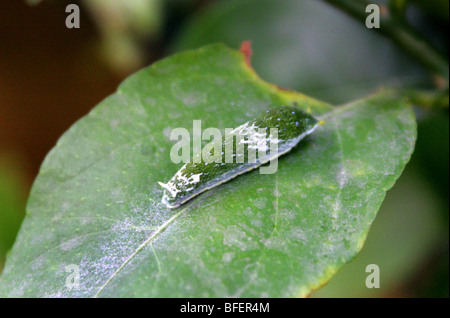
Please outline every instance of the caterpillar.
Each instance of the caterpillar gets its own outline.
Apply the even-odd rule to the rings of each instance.
[[[181,167],[167,184],[158,182],[164,189],[162,201],[168,208],[176,208],[203,192],[213,188],[238,176],[271,161],[288,152],[305,137],[313,132],[324,121],[319,121],[311,115],[295,107],[282,105],[266,111],[258,118],[243,124],[226,134],[224,139],[219,146],[223,151],[219,154],[215,153],[214,162],[209,162],[203,158],[201,153],[196,155],[192,161]],[[224,155],[231,150],[231,160],[224,160]],[[211,148],[210,155],[214,155],[215,150]],[[257,159],[254,155],[257,149],[258,155]]]

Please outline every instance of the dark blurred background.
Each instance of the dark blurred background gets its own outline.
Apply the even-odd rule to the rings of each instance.
[[[251,40],[254,53],[252,63],[257,72],[266,80],[304,93],[337,105],[345,103],[372,93],[379,87],[426,89],[436,87],[436,78],[386,38],[368,29],[339,10],[320,0],[113,0],[64,1],[60,0],[0,0],[0,271],[25,214],[26,199],[41,163],[60,135],[104,98],[115,91],[118,84],[132,72],[170,54],[216,42],[223,42],[237,49],[242,41]],[[311,297],[448,297],[449,269],[448,239],[449,211],[448,187],[449,157],[449,122],[448,105],[440,109],[416,109],[419,122],[419,134],[416,150],[402,177],[388,194],[369,234],[365,247],[355,260],[345,266],[325,287],[314,293]],[[420,35],[430,40],[448,60],[448,40],[446,34],[449,18],[449,0],[411,1],[406,10],[406,18],[418,31]],[[365,288],[365,267],[369,264],[378,264],[381,272],[381,289]],[[66,6],[71,3],[79,4],[81,11],[81,29],[66,29]],[[389,6],[388,1],[372,1]]]

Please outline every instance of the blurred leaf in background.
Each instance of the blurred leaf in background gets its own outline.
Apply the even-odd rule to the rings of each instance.
[[[243,40],[251,40],[253,49],[256,53],[252,59],[252,65],[261,77],[280,86],[298,90],[308,95],[333,103],[344,103],[366,95],[374,91],[378,86],[415,86],[428,82],[428,75],[407,56],[397,50],[390,41],[368,29],[333,7],[321,1],[308,1],[287,0],[283,1],[263,0],[216,1],[191,20],[181,32],[172,47],[173,52],[199,47],[209,43],[222,42],[236,48]]]
[[[161,27],[163,19],[162,0],[116,0],[112,1],[108,0],[84,0],[83,4],[91,14],[96,25],[101,35],[101,51],[104,58],[113,69],[120,74],[128,74],[132,71],[143,66],[146,59],[147,46],[155,42],[161,31]]]
[[[3,267],[7,253],[12,246],[25,213],[26,191],[27,184],[23,173],[23,168],[20,163],[21,161],[14,155],[10,153],[2,152],[0,154],[0,273]]]
[[[416,158],[420,167],[432,184],[434,191],[440,194],[441,198],[447,203],[448,208],[449,198],[449,121],[448,110],[441,110],[443,111],[427,112],[421,114],[419,122],[419,129],[421,133],[416,146]],[[448,209],[442,214],[443,221],[449,222]]]
[[[414,4],[431,16],[448,22],[449,18],[449,1],[447,0],[431,0],[426,1],[420,0],[410,0],[410,2]],[[401,2],[399,1],[392,1],[395,2]],[[406,1],[401,1],[404,2],[408,2]]]

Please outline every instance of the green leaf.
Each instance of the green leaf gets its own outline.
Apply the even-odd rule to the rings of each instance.
[[[110,96],[64,134],[45,160],[31,191],[24,222],[0,280],[0,296],[162,297],[303,296],[322,285],[345,263],[353,258],[361,248],[386,192],[400,175],[413,150],[416,133],[414,114],[410,106],[388,92],[382,92],[366,99],[335,108],[295,92],[284,90],[260,80],[248,65],[243,54],[220,45],[212,45],[198,50],[185,52],[160,61],[130,77]],[[169,155],[172,143],[167,136],[171,128],[184,127],[192,130],[192,120],[202,119],[202,127],[234,128],[271,107],[294,103],[327,122],[289,153],[280,158],[277,174],[263,175],[255,170],[211,190],[175,210],[170,210],[161,202],[162,190],[157,181],[168,179],[182,166],[171,163]],[[66,287],[71,274],[65,267],[72,264],[80,267],[79,289]]]

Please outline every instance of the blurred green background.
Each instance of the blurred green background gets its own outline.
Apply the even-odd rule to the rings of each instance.
[[[368,95],[381,87],[430,89],[439,84],[439,80],[387,39],[325,2],[317,0],[109,0],[63,1],[59,0],[1,0],[0,8],[0,272],[25,214],[26,199],[33,180],[44,157],[64,131],[116,88],[123,79],[136,70],[170,54],[216,42],[223,42],[237,49],[242,41],[251,40],[253,50],[252,65],[261,77],[280,86],[293,89],[337,105]],[[323,288],[313,293],[311,297],[448,297],[449,269],[448,240],[449,208],[449,119],[448,106],[437,110],[417,108],[419,135],[415,152],[402,177],[388,194],[374,223],[362,252],[348,264]],[[449,4],[447,0],[417,1],[372,1],[393,9],[407,3],[403,17],[425,38],[438,48],[448,61],[448,41],[447,36]],[[81,11],[81,29],[65,28],[65,7],[70,3],[79,4]],[[381,274],[381,288],[366,289],[367,264],[378,264]]]

